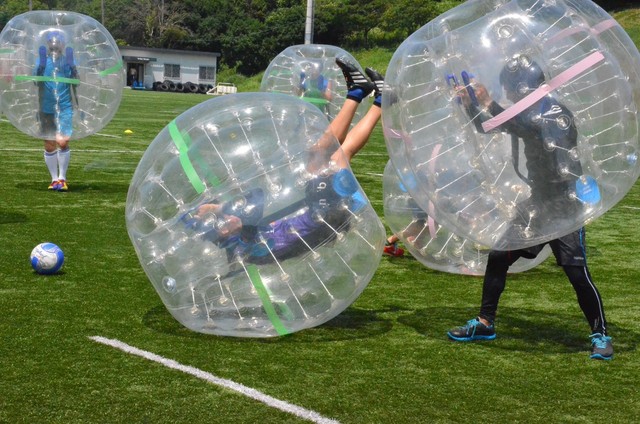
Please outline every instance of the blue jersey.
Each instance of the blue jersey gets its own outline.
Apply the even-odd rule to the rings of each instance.
[[[71,84],[63,82],[51,81],[45,81],[40,83],[42,88],[40,91],[41,112],[49,114],[54,114],[65,109],[71,109],[73,105],[71,89]],[[40,76],[55,78],[75,78],[76,74],[75,67],[69,65],[64,55],[60,55],[55,59],[51,56],[47,56],[43,72]],[[36,70],[36,74],[41,69],[39,61]]]

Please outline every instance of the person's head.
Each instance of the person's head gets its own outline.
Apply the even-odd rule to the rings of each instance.
[[[321,61],[312,60],[304,64],[304,71],[309,78],[312,79],[317,79],[320,75],[323,69],[323,65]]]
[[[218,204],[209,204],[207,208],[207,212],[202,215],[202,219],[205,226],[214,229],[207,236],[214,241],[227,238],[240,233],[243,227],[241,218],[232,214],[228,214],[224,212],[224,205]]]
[[[545,82],[545,76],[543,71],[540,66],[526,55],[516,55],[507,61],[500,74],[500,82],[506,93],[506,97],[511,101],[516,102],[522,99],[532,92]]]
[[[214,229],[208,232],[207,236],[209,240],[215,242],[220,240],[224,240],[235,235],[246,235],[254,230],[263,216],[264,202],[264,195],[262,189],[257,188],[240,194],[228,201],[223,203],[215,201],[202,206],[201,218],[207,227],[211,227]]]
[[[65,38],[64,33],[58,30],[51,30],[46,35],[46,41],[48,49],[52,52],[60,53],[64,50],[65,44]]]

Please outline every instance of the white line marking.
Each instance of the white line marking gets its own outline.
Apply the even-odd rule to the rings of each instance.
[[[118,349],[130,354],[136,355],[163,365],[169,368],[184,372],[211,383],[218,386],[234,391],[272,407],[310,421],[321,424],[339,424],[338,421],[324,417],[317,413],[269,396],[257,390],[229,380],[217,377],[209,373],[193,367],[184,365],[153,353],[136,348],[118,340],[105,338],[100,336],[91,336],[89,339]]]
[[[103,133],[94,133],[94,135],[99,136],[114,138],[122,138],[122,136],[118,135],[107,134]]]

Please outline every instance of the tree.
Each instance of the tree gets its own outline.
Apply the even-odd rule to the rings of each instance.
[[[29,11],[28,2],[23,0],[6,0],[6,2],[0,3],[0,31],[2,30],[9,20],[16,16]],[[44,10],[49,9],[48,5],[44,2],[36,0],[32,0],[32,6],[34,10]]]
[[[368,46],[368,36],[370,31],[374,28],[378,27],[382,22],[383,15],[389,6],[389,3],[385,0],[350,0],[347,4],[347,11],[349,17],[347,21],[348,26],[355,40],[361,39],[364,46]]]
[[[439,15],[439,11],[435,2],[416,2],[412,0],[396,0],[385,12],[380,27],[385,31],[395,33],[402,39],[407,37],[428,22]]]

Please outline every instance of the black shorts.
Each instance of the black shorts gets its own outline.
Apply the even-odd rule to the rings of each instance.
[[[39,112],[39,119],[41,132],[42,134],[55,137],[56,132],[57,128],[55,120],[55,114],[50,114]]]
[[[569,234],[542,244],[527,248],[518,250],[517,253],[521,256],[529,259],[533,259],[539,254],[546,244],[549,244],[559,266],[586,266],[586,255],[585,232],[584,228],[581,228]]]

